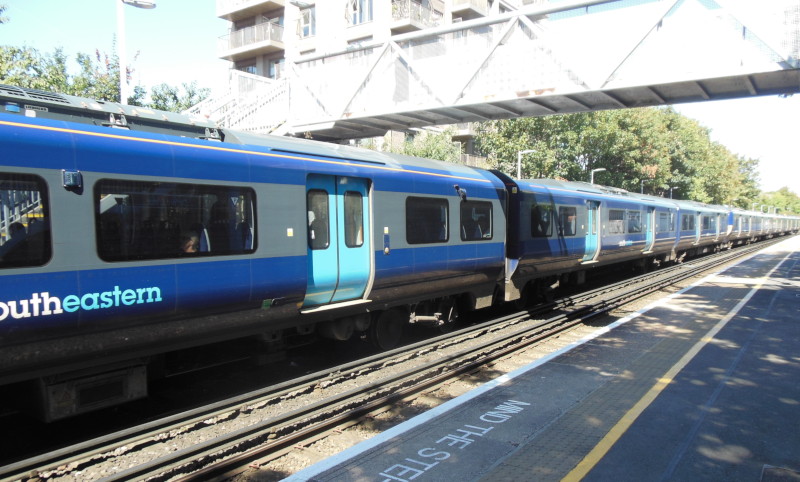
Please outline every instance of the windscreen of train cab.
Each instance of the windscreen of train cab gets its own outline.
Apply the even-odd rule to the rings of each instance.
[[[244,254],[253,252],[256,246],[255,195],[253,190],[246,187],[181,183],[114,180],[99,180],[95,186],[96,237],[99,256],[105,261],[119,261]]]
[[[46,185],[43,179],[37,176],[22,174],[0,173],[0,268],[12,268],[42,266],[51,259],[51,241],[49,207]]]

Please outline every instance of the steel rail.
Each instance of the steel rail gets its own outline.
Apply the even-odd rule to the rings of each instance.
[[[718,254],[693,265],[693,269],[679,268],[679,276],[659,272],[655,277],[662,278],[657,283],[652,281],[653,274],[644,275],[616,285],[623,285],[623,291],[612,298],[603,298],[595,304],[578,307],[573,312],[561,314],[532,326],[526,326],[483,345],[459,351],[441,359],[433,366],[417,367],[308,406],[275,419],[269,419],[245,430],[224,435],[199,446],[158,459],[144,466],[122,472],[107,480],[121,480],[159,476],[171,478],[181,475],[173,473],[191,461],[195,463],[200,458],[225,458],[219,462],[212,462],[206,467],[191,472],[190,478],[216,476],[233,466],[240,465],[274,451],[357,418],[381,406],[386,405],[500,358],[592,318],[606,313],[646,293],[653,292],[726,262],[733,258],[749,254],[749,249],[732,255]],[[241,448],[244,433],[251,437],[246,443],[255,447],[232,456],[221,452]],[[509,316],[507,322],[519,322],[530,317],[529,311]],[[292,430],[298,417],[307,418],[300,430]],[[286,432],[284,438],[269,443],[269,436]],[[601,298],[609,289],[602,288],[596,290]],[[375,395],[382,391],[389,391],[387,395]],[[458,364],[453,368],[442,371],[452,364]],[[369,396],[366,402],[359,397]],[[763,249],[762,245],[752,251]],[[333,411],[330,407],[338,404]]]
[[[136,446],[178,426],[192,425],[243,406],[281,397],[293,392],[303,391],[340,377],[347,377],[343,373],[376,369],[389,364],[386,360],[406,358],[411,353],[444,343],[453,343],[478,336],[483,332],[500,330],[497,324],[512,325],[528,319],[537,314],[578,304],[595,297],[600,297],[612,290],[638,283],[647,284],[644,288],[627,290],[615,301],[605,300],[547,320],[494,341],[493,345],[501,344],[535,330],[543,330],[544,325],[563,323],[570,319],[575,320],[563,329],[609,311],[622,304],[621,300],[639,296],[646,291],[654,291],[730,260],[762,249],[772,243],[761,243],[753,246],[702,258],[691,265],[678,265],[566,298],[465,329],[318,372],[262,390],[254,391],[196,409],[184,412],[15,463],[0,467],[0,478],[23,478],[32,472],[42,472],[70,464],[78,458],[85,459],[114,450],[121,445]],[[299,417],[313,418],[316,411],[323,410],[323,414],[333,422],[329,409],[332,399],[347,406],[347,397],[376,391],[389,380],[384,379],[368,385],[362,389],[348,392],[323,402],[316,403],[236,432],[232,435],[213,440],[153,461],[140,469],[131,469],[113,476],[107,480],[117,480],[151,474],[184,465],[189,460],[223,450],[226,445],[242,445],[241,437],[252,433],[251,439],[276,434],[281,423],[290,426]],[[478,347],[445,358],[440,367],[482,348]],[[369,400],[369,408],[398,398],[395,394]],[[296,434],[317,433],[325,430],[324,420],[316,426],[299,430]],[[286,442],[277,441],[265,443],[263,447],[279,447],[293,442],[287,438]],[[336,424],[349,413],[364,412],[350,407],[336,417]],[[458,371],[474,369],[472,363],[483,364],[489,357],[482,357],[481,363],[476,360]],[[407,393],[422,389],[409,386],[394,394]],[[413,377],[413,370],[392,378]],[[657,283],[652,282],[653,275],[665,279]],[[452,375],[441,374],[428,379],[433,383],[433,379]],[[534,335],[528,344],[539,340]],[[682,276],[672,276],[677,271]]]

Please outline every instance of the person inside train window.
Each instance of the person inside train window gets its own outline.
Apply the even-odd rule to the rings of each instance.
[[[18,243],[22,241],[26,238],[27,234],[26,228],[22,223],[18,222],[14,222],[9,226],[10,238],[9,242],[6,244],[14,244]]]
[[[307,192],[308,238],[308,244],[311,249],[326,249],[330,242],[329,238],[328,203],[328,193],[322,190],[314,189]]]
[[[180,248],[181,252],[187,254],[193,254],[199,252],[199,237],[196,233],[189,232],[181,234]]]
[[[24,249],[24,241],[26,240],[27,234],[25,226],[19,222],[14,222],[9,225],[8,231],[9,233],[9,239],[0,248],[0,257],[5,261],[20,261],[19,257],[23,257],[28,253],[23,253]]]

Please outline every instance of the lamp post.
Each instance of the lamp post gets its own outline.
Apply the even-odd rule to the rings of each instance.
[[[524,150],[518,151],[517,156],[517,179],[521,179],[521,159],[523,154],[532,153],[536,151],[532,150],[528,149],[530,150]]]
[[[591,170],[590,175],[590,184],[594,184],[594,176],[595,172],[607,171],[606,170],[606,168],[599,168]]]
[[[669,189],[670,199],[674,198],[673,197],[673,189],[677,188],[674,186],[670,186]]]
[[[117,0],[117,38],[119,69],[119,77],[120,103],[126,104],[128,98],[127,79],[126,56],[126,41],[124,11],[124,5],[129,5],[137,8],[148,9],[152,9],[156,7],[156,2],[139,0]]]

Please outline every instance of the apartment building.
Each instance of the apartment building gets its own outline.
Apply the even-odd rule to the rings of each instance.
[[[229,33],[219,39],[218,53],[220,57],[231,62],[231,68],[236,74],[237,92],[252,89],[252,97],[281,97],[283,90],[281,83],[286,82],[289,65],[313,58],[320,59],[352,49],[356,50],[359,45],[385,42],[394,36],[502,13],[533,3],[543,3],[549,0],[335,0],[313,1],[287,0],[217,0],[217,16],[231,22]],[[236,106],[240,110],[248,110],[252,112],[243,123],[228,123],[242,129],[271,133],[277,122],[275,101],[267,107],[263,102],[250,101],[253,107]],[[480,163],[480,158],[474,156],[474,132],[470,124],[453,125],[455,132],[453,141],[461,144],[465,162],[472,164]],[[416,130],[402,132],[392,132],[387,139],[393,143],[417,134]],[[231,117],[237,116],[230,109],[226,114]],[[271,88],[278,94],[266,94]],[[288,102],[280,106],[289,110]]]
[[[217,16],[231,22],[230,33],[219,39],[219,57],[231,61],[233,69],[271,79],[281,78],[287,61],[295,61],[307,56],[318,56],[341,51],[364,42],[384,41],[395,35],[477,18],[515,9],[520,5],[535,3],[535,0],[337,0],[311,1],[289,0],[217,0]]]

